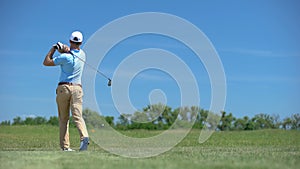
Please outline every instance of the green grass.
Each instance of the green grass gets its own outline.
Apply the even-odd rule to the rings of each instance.
[[[221,132],[215,132],[210,139],[203,144],[198,144],[199,130],[193,130],[183,141],[170,151],[155,157],[140,159],[133,159],[120,157],[109,153],[103,150],[91,142],[88,152],[61,152],[59,148],[58,128],[51,126],[0,126],[0,168],[8,168],[12,169],[19,168],[25,168],[32,169],[39,168],[48,169],[52,168],[59,169],[94,168],[115,169],[119,168],[124,169],[143,168],[141,169],[154,168],[172,169],[175,168],[198,168],[247,168],[252,169],[262,168],[279,169],[298,168],[300,165],[300,131],[267,130],[249,131]],[[144,137],[154,135],[160,132],[156,131],[134,130],[136,131],[122,131],[127,135],[131,135],[137,137]],[[78,149],[79,145],[77,129],[72,128],[70,132],[72,148]]]

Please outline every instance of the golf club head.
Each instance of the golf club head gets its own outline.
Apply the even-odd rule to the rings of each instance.
[[[106,85],[111,86],[112,83],[110,78],[109,80],[108,78],[108,84]]]

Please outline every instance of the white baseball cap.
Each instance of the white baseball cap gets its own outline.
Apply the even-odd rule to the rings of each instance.
[[[78,31],[74,31],[71,35],[70,37],[70,41],[75,42],[82,42],[83,41],[83,37],[82,33]]]

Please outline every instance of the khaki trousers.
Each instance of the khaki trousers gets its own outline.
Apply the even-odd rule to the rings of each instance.
[[[56,100],[58,108],[59,121],[60,133],[60,145],[62,149],[64,148],[68,148],[70,147],[69,134],[69,125],[70,109],[71,109],[73,120],[79,132],[80,137],[81,141],[82,141],[84,137],[88,137],[88,133],[87,131],[85,122],[82,116],[82,100],[83,92],[81,87],[79,86],[73,85],[69,85],[65,84],[67,85],[59,85],[56,90]]]

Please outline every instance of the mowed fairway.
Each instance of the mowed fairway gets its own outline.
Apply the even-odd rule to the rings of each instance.
[[[188,169],[193,168],[197,169],[204,168],[251,168],[255,169],[262,168],[278,169],[299,168],[300,164],[300,131],[269,130],[247,131],[221,132],[215,132],[209,140],[203,144],[198,144],[199,130],[194,130],[178,145],[171,150],[158,156],[144,159],[135,159],[125,158],[111,154],[103,150],[92,142],[88,152],[64,152],[60,151],[58,141],[58,127],[48,126],[0,126],[0,169],[8,168],[13,169],[17,168],[40,169],[55,169],[99,168],[112,169],[131,169],[135,168],[140,169],[155,168],[170,169],[181,168]],[[72,128],[70,132],[71,138],[71,146],[77,151],[79,146],[77,129]],[[128,135],[135,135],[138,137],[155,134],[159,131],[136,131],[124,131]]]

